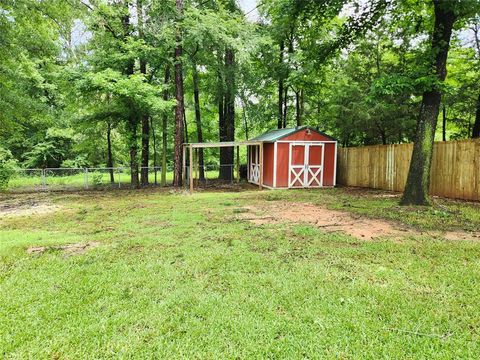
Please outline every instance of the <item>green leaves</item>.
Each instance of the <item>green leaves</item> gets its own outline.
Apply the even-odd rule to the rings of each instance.
[[[13,176],[17,167],[17,162],[14,158],[9,150],[0,147],[0,191],[3,191],[7,189],[10,178]]]
[[[414,89],[416,84],[418,84],[418,80],[413,80],[407,76],[401,74],[397,74],[394,73],[390,74],[386,74],[374,80],[371,87],[371,92],[370,97],[373,102],[379,96],[388,95],[404,94],[408,94],[412,93]]]

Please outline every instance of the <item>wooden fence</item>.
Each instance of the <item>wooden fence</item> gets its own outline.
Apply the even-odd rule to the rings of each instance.
[[[408,173],[413,144],[381,145],[338,149],[337,178],[337,183],[341,185],[364,187],[397,191],[403,191],[405,186]],[[463,141],[435,142],[433,152],[430,187],[430,194],[443,197],[471,200],[480,200],[480,140],[465,140]]]

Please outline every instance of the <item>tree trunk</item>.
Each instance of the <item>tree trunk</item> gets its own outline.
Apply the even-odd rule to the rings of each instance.
[[[381,130],[380,132],[382,143],[383,145],[387,145],[387,139],[386,135],[385,130]]]
[[[188,128],[186,114],[185,107],[183,110],[183,114],[184,132],[184,141],[185,143],[189,143],[190,141],[189,142]]]
[[[424,92],[419,117],[417,123],[416,139],[414,145],[406,186],[401,202],[404,205],[430,205],[430,199],[428,194],[430,179],[430,173],[434,139],[441,100],[441,92],[439,84],[434,84],[430,90]],[[446,64],[453,25],[455,21],[455,15],[449,0],[434,0],[435,21],[432,39],[432,50],[435,56],[433,60],[433,64],[435,69],[435,74],[439,82],[444,82],[446,75]]]
[[[167,161],[167,132],[168,114],[169,113],[165,112],[162,117],[162,165],[161,182],[162,186],[166,186]],[[170,83],[170,67],[171,66],[167,65],[165,71],[164,83],[166,87]],[[163,100],[168,102],[169,97],[169,93],[167,88],[165,88],[163,92]]]
[[[476,113],[475,120],[472,131],[472,138],[476,138],[480,137],[480,92],[477,99],[476,108]],[[476,22],[473,27],[475,42],[477,53],[477,59],[480,60],[480,27],[477,20],[477,24]]]
[[[224,103],[223,80],[223,76],[219,76],[218,80],[220,84],[219,83],[218,106],[219,132],[219,141],[226,141],[225,128],[225,120]],[[223,168],[222,164],[224,164],[226,160],[224,158],[225,154],[222,147],[220,150],[220,159],[219,178],[223,180]]]
[[[196,126],[197,138],[197,142],[202,143],[203,141],[203,137],[202,128],[200,107],[199,92],[199,81],[197,68],[194,62],[192,70],[192,75],[194,95],[195,111]],[[200,182],[205,180],[204,162],[204,155],[203,148],[198,148],[199,178]]]
[[[154,184],[156,185],[158,184],[157,177],[157,169],[158,165],[157,154],[157,146],[155,129],[153,123],[153,119],[151,116],[150,121],[150,127],[152,132],[153,148],[153,156],[154,176]]]
[[[287,119],[288,97],[288,85],[286,85],[284,90],[284,99],[283,120],[283,128],[287,128]],[[293,25],[290,29],[289,33],[288,46],[288,50],[289,58],[293,55],[294,51],[294,30]],[[289,67],[288,66],[284,77],[288,79],[290,71]]]
[[[182,67],[182,58],[183,49],[181,44],[182,38],[178,23],[177,25],[177,29],[175,53],[175,64],[174,68],[175,72],[175,93],[176,97],[175,118],[174,145],[174,180],[173,184],[176,188],[182,186],[182,169],[184,133],[184,93]],[[183,0],[176,0],[176,4],[177,16],[179,17],[183,15]]]
[[[142,114],[142,142],[141,165],[141,183],[143,187],[149,184],[148,177],[149,155],[149,148],[150,126],[150,122],[149,118],[147,114]]]
[[[218,111],[219,131],[219,141],[223,141],[224,135],[224,126],[225,128],[224,121],[224,96],[225,98],[224,89],[224,82],[223,65],[221,52],[219,49],[217,57],[218,67],[217,90]]]
[[[442,141],[446,141],[446,129],[447,119],[446,112],[446,108],[445,104],[443,104],[442,111]]]
[[[283,108],[284,102],[283,98],[284,88],[284,80],[282,68],[283,64],[284,50],[285,45],[283,39],[280,43],[279,65],[279,69],[278,92],[278,122],[277,126],[280,130],[283,126]]]
[[[127,128],[130,163],[131,187],[138,188],[139,184],[138,173],[138,166],[137,151],[138,149],[137,136],[138,118],[137,111],[134,104],[130,101],[128,102],[129,112],[126,127]],[[123,3],[125,14],[122,18],[122,22],[124,41],[126,42],[131,32],[129,9],[129,2]],[[134,63],[133,59],[129,59],[123,73],[129,77],[133,75],[134,71]]]
[[[131,114],[129,118],[128,124],[129,142],[130,168],[131,176],[131,188],[138,188],[139,186],[138,160],[137,155],[138,151],[137,136],[138,119],[135,114]]]
[[[149,122],[149,118],[148,114],[142,112],[140,116],[141,116],[141,158],[140,179],[141,185],[144,186],[148,185],[149,148],[150,129]],[[136,2],[138,34],[140,39],[144,39],[144,31],[143,26],[144,22],[143,15],[143,5],[142,0],[137,0]],[[139,61],[140,67],[140,73],[146,76],[146,68],[147,64],[144,58],[140,57]]]
[[[111,123],[109,119],[107,122],[107,166],[109,169],[110,178],[110,182],[113,184],[115,180],[114,180],[113,159],[112,151],[111,138]]]
[[[138,147],[138,141],[137,137],[138,127],[138,116],[132,105],[132,109],[131,107],[127,125],[129,137],[129,146],[130,164],[130,168],[131,188],[138,188],[139,186],[138,157],[137,159]],[[130,66],[132,70],[127,70],[133,74],[133,62]]]
[[[234,141],[234,110],[235,90],[234,73],[235,59],[233,49],[227,48],[225,52],[225,92],[224,109],[223,122],[220,128],[220,141]],[[233,148],[229,147],[222,147],[220,150],[220,178],[224,180],[232,180],[234,157]]]
[[[300,101],[300,91],[295,91],[296,110],[296,126],[302,126],[301,110]]]
[[[245,134],[245,138],[248,142],[249,138],[249,133],[247,117],[246,112],[246,107],[245,103],[242,98],[242,115],[244,124]]]
[[[303,126],[304,110],[305,106],[304,95],[304,90],[303,87],[300,91],[300,116],[302,124]]]
[[[476,108],[476,115],[474,124],[472,132],[472,138],[479,138],[480,136],[480,92],[477,99]]]

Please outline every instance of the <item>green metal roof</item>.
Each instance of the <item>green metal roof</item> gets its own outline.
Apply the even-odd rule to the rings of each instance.
[[[290,128],[278,129],[269,131],[250,140],[253,141],[274,142],[288,136],[293,134],[299,131],[307,128],[330,138],[330,136],[322,132],[310,127],[306,126],[297,126],[299,127]]]

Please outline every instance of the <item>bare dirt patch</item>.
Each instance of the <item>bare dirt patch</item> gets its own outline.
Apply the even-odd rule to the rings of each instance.
[[[50,251],[60,251],[67,255],[78,255],[82,254],[91,249],[99,246],[101,244],[98,242],[89,242],[87,243],[80,243],[61,245],[46,246],[30,247],[26,250],[28,254],[41,254]]]
[[[38,201],[38,200],[26,197],[27,198],[15,198],[7,200],[3,200],[0,204],[0,218],[14,217],[36,215],[41,215],[46,214],[53,213],[61,209],[60,206],[43,201]]]
[[[247,206],[241,209],[237,209],[236,213],[238,218],[249,221],[255,225],[272,224],[283,222],[300,223],[305,223],[314,225],[322,229],[327,232],[342,232],[359,239],[370,240],[380,237],[388,236],[398,239],[410,235],[420,235],[425,234],[435,238],[453,241],[468,240],[480,240],[480,233],[471,233],[463,231],[431,232],[422,232],[404,227],[400,224],[380,219],[373,219],[343,211],[332,210],[306,203],[294,202],[285,202],[275,201],[259,205],[251,206]]]
[[[442,238],[446,240],[454,241],[469,240],[480,240],[480,233],[476,232],[468,233],[470,232],[458,231],[447,231],[449,232],[435,233],[434,232],[433,236]]]
[[[312,224],[323,229],[327,232],[343,232],[359,239],[365,239],[369,240],[386,235],[396,235],[405,234],[407,230],[395,226],[391,223],[384,220],[371,219],[357,215],[335,210],[331,210],[306,203],[280,202],[275,201],[271,203],[260,206],[253,206],[245,207],[246,212],[242,212],[238,214],[240,218],[248,220],[257,225],[286,221],[296,223],[305,223]]]

